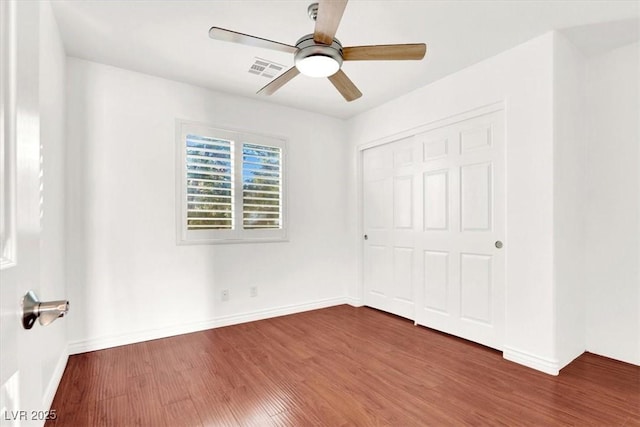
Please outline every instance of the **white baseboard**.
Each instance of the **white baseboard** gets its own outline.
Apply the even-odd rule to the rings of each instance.
[[[580,350],[577,350],[573,353],[567,356],[558,359],[558,367],[559,371],[570,364],[571,363],[577,358],[581,356],[585,351],[584,349]]]
[[[275,317],[350,303],[348,298],[341,297],[321,300],[300,304],[296,304],[238,314],[217,317],[209,320],[184,324],[163,328],[140,331],[71,342],[69,346],[69,354],[76,354],[108,348],[190,333],[220,327],[233,325]]]
[[[557,360],[544,358],[524,351],[505,346],[503,350],[503,358],[539,371],[552,375],[557,376],[561,368]]]
[[[68,347],[65,347],[62,352],[54,370],[48,385],[47,386],[43,398],[43,407],[50,410],[57,390],[60,383],[68,361],[69,354]]]
[[[360,298],[346,297],[345,299],[345,303],[350,305],[354,307],[360,307],[364,306],[364,304],[362,300]]]

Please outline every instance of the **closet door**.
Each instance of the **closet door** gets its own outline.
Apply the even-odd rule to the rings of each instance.
[[[414,246],[416,193],[414,168],[415,148],[413,139],[409,138],[363,151],[363,221],[364,225],[363,252],[364,301],[365,305],[414,320],[415,251]]]
[[[421,213],[415,238],[418,269],[416,296],[416,322],[420,324],[496,348],[500,349],[503,341],[505,292],[504,286],[505,250],[502,246],[505,237],[504,130],[502,112],[496,112],[416,135],[417,150],[421,153],[416,180],[419,184]]]
[[[363,273],[365,305],[415,320],[419,324],[500,349],[503,343],[505,292],[505,175],[504,125],[502,112],[494,112],[435,129],[401,140],[363,151]]]

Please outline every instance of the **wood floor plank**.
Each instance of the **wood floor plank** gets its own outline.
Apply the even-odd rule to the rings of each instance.
[[[583,425],[640,426],[640,367],[585,353],[555,377],[506,361],[498,351],[422,327],[400,318],[371,309],[338,306],[329,308],[78,355],[71,356],[52,406],[57,412],[58,420],[47,422],[47,426],[223,426],[361,426],[484,425],[527,426]]]
[[[154,374],[145,374],[129,378],[127,384],[128,391],[127,395],[129,406],[129,426],[145,426],[172,427],[167,422],[166,416],[164,412],[165,405],[161,401],[160,391],[157,387]],[[144,405],[139,403],[144,401]]]
[[[159,394],[160,400],[165,406],[191,397],[189,389],[189,384],[181,373],[176,371],[157,371],[154,375],[155,384]]]
[[[193,402],[190,398],[188,398],[183,400],[175,402],[165,406],[165,421],[167,426],[203,427],[204,425]]]
[[[323,423],[312,415],[308,413],[286,411],[275,415],[271,417],[271,422],[273,426],[280,427],[287,427],[310,426],[323,426]]]
[[[93,417],[92,426],[99,427],[106,427],[125,426],[132,425],[132,409],[129,403],[128,397],[124,395],[121,395],[116,397],[95,401],[90,408]]]

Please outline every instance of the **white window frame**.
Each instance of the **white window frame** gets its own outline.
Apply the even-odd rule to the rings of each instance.
[[[218,126],[177,119],[176,124],[176,171],[177,243],[181,245],[196,244],[260,243],[265,242],[282,242],[288,240],[287,186],[287,140],[281,137],[265,135],[242,130],[224,129]],[[188,134],[218,138],[232,141],[232,151],[234,151],[233,172],[234,179],[233,216],[234,230],[189,230],[187,226],[187,185],[186,138]],[[281,221],[282,227],[278,229],[243,229],[243,200],[242,181],[243,165],[242,146],[243,142],[266,146],[277,147],[281,149],[281,165],[280,169],[281,179]]]

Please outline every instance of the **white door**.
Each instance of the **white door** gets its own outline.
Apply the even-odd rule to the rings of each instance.
[[[46,350],[37,346],[44,330],[38,325],[28,331],[22,328],[20,315],[22,296],[30,289],[39,291],[40,271],[40,149],[38,111],[38,41],[39,15],[38,2],[10,2],[0,1],[2,60],[2,169],[1,173],[2,187],[2,237],[2,265],[0,285],[0,425],[5,426],[43,425],[45,416],[44,409],[42,379],[42,357]]]
[[[496,348],[501,348],[504,323],[504,278],[505,262],[504,249],[499,249],[505,234],[504,135],[502,112],[495,112],[455,123],[398,141],[366,150],[362,153],[363,161],[363,257],[364,304],[379,309],[412,319],[420,324]]]
[[[364,269],[364,303],[369,306],[408,318],[414,319],[414,198],[414,141],[410,138],[363,151],[363,182],[364,228],[365,232],[363,265]]]
[[[505,251],[499,248],[505,236],[504,131],[502,112],[495,112],[417,135],[416,143],[422,154],[418,168],[422,210],[416,241],[419,282],[417,289],[416,323],[500,349],[503,341]]]

